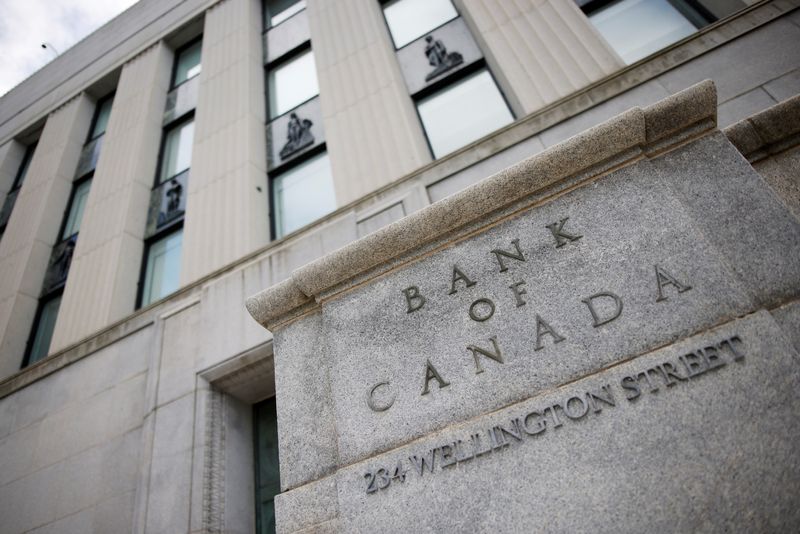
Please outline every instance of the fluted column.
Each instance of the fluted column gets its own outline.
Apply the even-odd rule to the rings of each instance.
[[[0,377],[9,375],[19,369],[35,315],[37,306],[52,248],[56,241],[69,198],[75,171],[93,114],[94,102],[82,92],[51,113],[47,119],[0,246]]]
[[[312,42],[316,63],[328,150],[332,167],[338,205],[344,205],[396,179],[430,161],[431,157],[421,126],[398,65],[379,2],[372,0],[344,0],[333,2],[322,0],[308,0],[308,8]]]
[[[624,64],[599,35],[588,19],[572,0],[455,0],[479,41],[495,74],[512,95],[525,114],[533,112],[621,68]]]
[[[223,0],[209,9],[205,16],[202,50],[202,70],[195,119],[194,140],[184,227],[180,282],[183,286],[237,259],[269,242],[268,203],[267,196],[264,79],[261,38],[261,4],[259,0]]]
[[[150,195],[154,181],[161,135],[162,121],[172,66],[172,52],[164,43],[158,43],[134,58],[123,66],[86,207],[50,349],[62,348],[129,314],[134,310],[143,249],[143,240]]]

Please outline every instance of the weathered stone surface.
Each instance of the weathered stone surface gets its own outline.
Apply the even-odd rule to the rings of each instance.
[[[343,469],[337,474],[342,532],[515,532],[599,532],[796,531],[800,525],[800,447],[800,427],[793,423],[800,405],[796,392],[800,380],[794,352],[769,314],[759,312],[493,413]],[[670,361],[686,376],[679,357],[735,337],[736,350],[744,356],[739,362],[727,347],[717,353],[725,365],[667,387],[657,370],[651,377],[658,390],[651,392],[640,377],[641,391],[636,399],[626,400],[635,392],[621,388],[621,380]],[[521,441],[503,433],[508,444],[478,457],[441,467],[441,447],[482,432],[499,425],[512,429],[512,419],[526,418],[532,412],[545,413],[528,419],[531,432],[544,420],[545,429],[535,436],[521,432]],[[596,400],[598,407],[575,419],[566,416],[563,408],[555,408],[562,426],[556,427],[547,408],[569,402],[573,416],[583,412],[581,401],[569,399],[600,391],[603,385],[613,394],[614,407]],[[368,494],[366,474],[382,468],[393,472],[399,460],[406,471],[405,481],[392,480],[386,488]],[[436,448],[433,472],[418,473],[409,457],[426,455]]]
[[[792,394],[800,379],[791,331],[796,311],[765,312],[797,299],[800,288],[800,223],[716,125],[714,85],[703,84],[646,108],[632,110],[296,271],[283,289],[250,299],[258,320],[274,327],[282,489],[289,491],[276,500],[282,532],[329,529],[343,532],[396,531],[453,531],[720,530],[768,525],[772,530],[791,530],[800,525],[798,426],[789,423],[798,406]],[[480,432],[497,452],[466,454],[456,440],[481,449],[472,435]],[[289,287],[308,297],[281,311],[264,305],[284,299]],[[542,432],[520,427],[534,409],[534,421],[553,418]],[[422,456],[450,465],[423,474]],[[750,489],[768,481],[768,491]]]

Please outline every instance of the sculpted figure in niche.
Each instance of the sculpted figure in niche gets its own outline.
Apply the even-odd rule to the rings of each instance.
[[[313,124],[311,120],[307,119],[299,119],[296,113],[292,112],[287,127],[287,141],[279,153],[281,158],[284,159],[294,153],[313,144],[314,138],[310,130]]]
[[[463,62],[463,58],[461,54],[457,52],[452,52],[448,53],[446,48],[441,40],[436,39],[431,35],[425,36],[426,44],[425,53],[428,59],[430,65],[435,69],[426,75],[426,82],[440,75]]]

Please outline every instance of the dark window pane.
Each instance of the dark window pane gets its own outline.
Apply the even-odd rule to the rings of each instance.
[[[142,306],[145,306],[164,297],[178,289],[179,283],[182,237],[182,229],[151,244],[148,250],[142,298]]]
[[[201,61],[201,57],[202,41],[199,41],[180,52],[176,59],[175,78],[172,86],[176,86],[191,78],[200,74],[202,68]]]
[[[269,28],[279,24],[305,8],[306,4],[306,0],[266,0],[265,5],[266,27]]]
[[[258,534],[271,534],[275,532],[274,504],[274,496],[280,492],[277,420],[275,399],[271,398],[254,406],[254,445],[256,476],[256,501],[257,507],[256,514],[257,530]]]
[[[100,101],[97,109],[93,128],[89,139],[94,139],[104,134],[106,130],[107,125],[110,115],[111,109],[113,102],[113,97]]]
[[[385,5],[384,13],[391,35],[396,47],[399,48],[413,41],[446,22],[458,16],[458,15],[450,0],[396,0]]]
[[[21,186],[27,173],[34,153],[36,148],[36,142],[26,148],[24,156],[13,185],[12,189],[17,188]]]
[[[440,157],[472,142],[513,121],[513,117],[489,72],[482,70],[418,102],[417,107],[435,157]]]
[[[64,230],[60,239],[65,239],[79,232],[82,218],[91,185],[92,180],[88,179],[80,183],[76,188],[68,211],[67,218]]]
[[[39,317],[35,327],[30,354],[29,353],[28,365],[42,359],[47,356],[58,313],[61,300],[61,296],[59,295],[42,303]]]

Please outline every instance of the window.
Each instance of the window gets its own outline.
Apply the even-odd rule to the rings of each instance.
[[[172,127],[166,131],[163,143],[161,165],[158,181],[158,183],[162,183],[179,174],[188,169],[191,164],[194,126],[193,119],[189,119]]]
[[[61,236],[62,240],[77,234],[79,232],[83,214],[90,189],[92,180],[88,179],[82,181],[75,186],[67,215],[66,221]]]
[[[437,27],[459,16],[450,0],[395,0],[384,5],[384,14],[393,40],[396,48],[400,48],[422,36]]]
[[[418,101],[417,108],[434,155],[437,158],[453,151],[513,121],[513,117],[489,72],[483,69],[433,94]]]
[[[314,57],[312,50],[308,50],[274,67],[269,69],[269,103],[270,119],[283,114],[315,96],[319,93]]]
[[[280,484],[277,421],[275,399],[271,398],[253,406],[254,418],[254,445],[256,489],[256,533],[261,534],[275,534],[274,496],[280,492]]]
[[[633,63],[661,49],[694,33],[699,28],[713,20],[701,6],[694,7],[686,0],[619,0],[610,2],[594,2],[587,5],[589,19],[609,44],[627,64]]]
[[[197,40],[177,52],[176,56],[174,73],[172,87],[175,87],[200,74],[202,68],[201,61],[202,40]]]
[[[336,206],[333,182],[329,159],[327,153],[323,152],[281,173],[272,180],[273,199],[276,237],[281,237],[308,224],[334,210]]]
[[[182,228],[148,245],[146,256],[144,280],[141,298],[141,305],[145,306],[164,297],[178,289],[181,254],[182,236]]]
[[[7,194],[0,209],[0,237],[1,239],[11,215],[18,194],[29,168],[36,146],[36,142],[27,147],[24,154],[11,188]]]
[[[48,353],[60,305],[61,301],[61,293],[40,302],[40,305],[29,345],[29,351],[24,363],[23,367],[34,363],[46,357]]]
[[[270,28],[279,24],[306,8],[306,0],[266,0],[264,8],[265,16],[265,28]]]
[[[98,138],[105,133],[113,102],[113,94],[99,101],[96,108],[92,127],[89,138],[90,141]]]

